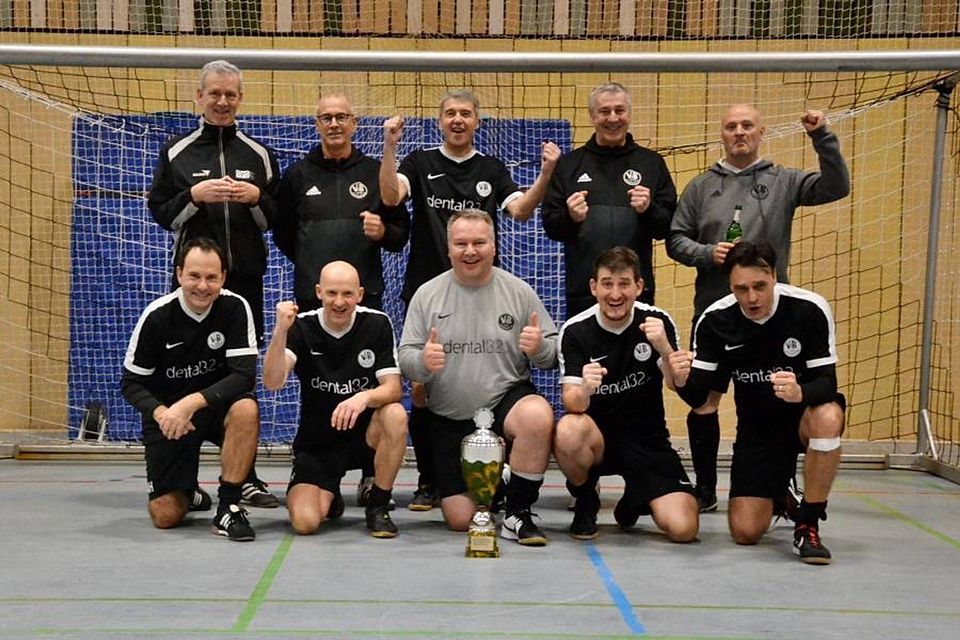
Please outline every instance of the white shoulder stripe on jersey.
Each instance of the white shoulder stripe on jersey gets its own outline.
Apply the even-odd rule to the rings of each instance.
[[[134,364],[134,361],[143,325],[148,317],[159,308],[177,299],[178,291],[174,291],[152,301],[143,311],[131,335],[124,361],[124,367],[132,372],[142,375],[149,375],[153,373],[152,369],[147,373],[141,373],[147,370]]]
[[[291,360],[294,365],[297,363],[298,359],[297,355],[291,349],[287,348],[285,350],[285,354],[287,358]]]
[[[247,338],[248,348],[253,350],[255,356],[258,350],[257,343],[256,330],[253,319],[251,309],[247,300],[240,295],[234,293],[226,289],[222,289],[220,294],[234,297],[242,302],[246,313],[247,327]]]
[[[182,151],[199,138],[203,130],[202,120],[200,126],[168,149],[168,160],[172,162]]]
[[[237,138],[246,144],[259,156],[264,167],[264,171],[266,182],[269,183],[273,178],[273,171],[268,150],[262,145],[252,139],[238,129],[236,133]]]

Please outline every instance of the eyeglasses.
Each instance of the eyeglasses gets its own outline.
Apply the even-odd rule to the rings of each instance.
[[[341,123],[348,122],[354,117],[353,114],[347,113],[325,114],[317,115],[317,120],[324,125],[330,125],[335,120]]]

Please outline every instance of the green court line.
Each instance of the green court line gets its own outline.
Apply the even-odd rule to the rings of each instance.
[[[876,509],[884,512],[919,530],[943,541],[957,549],[960,549],[960,541],[921,522],[901,512],[866,495],[861,494],[856,496]]]
[[[266,568],[234,625],[232,631],[237,632],[243,632],[247,630],[256,613],[265,600],[266,596],[276,577],[292,544],[294,538],[292,534],[286,533],[281,540],[277,550]]]

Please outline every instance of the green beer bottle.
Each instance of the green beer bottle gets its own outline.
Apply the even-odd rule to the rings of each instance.
[[[742,228],[740,220],[742,209],[741,205],[736,205],[734,211],[734,215],[733,220],[726,231],[725,241],[730,242],[735,242],[742,237]]]

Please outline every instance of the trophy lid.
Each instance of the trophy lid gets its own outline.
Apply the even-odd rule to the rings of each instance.
[[[476,425],[479,429],[489,429],[492,427],[494,420],[494,414],[489,408],[481,407],[475,413],[473,418]]]

